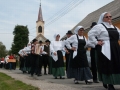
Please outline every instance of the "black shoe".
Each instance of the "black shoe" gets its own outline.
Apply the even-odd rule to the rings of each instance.
[[[28,74],[30,74],[30,71],[28,71]]]
[[[57,79],[57,77],[54,78]]]
[[[99,81],[97,80],[93,80],[94,83],[99,83]]]
[[[108,88],[107,84],[104,84],[103,82],[103,87],[107,89]]]
[[[47,73],[44,73],[44,75],[47,75]]]
[[[31,74],[31,77],[33,77],[33,74]]]
[[[108,90],[115,90],[114,86],[112,84],[108,84]]]
[[[38,74],[37,76],[42,76],[42,74]]]
[[[93,82],[86,80],[85,81],[86,84],[90,84],[93,83]]]
[[[74,80],[74,84],[78,84],[80,83],[76,80]]]
[[[60,79],[65,79],[65,78],[60,76]]]
[[[23,74],[27,72],[25,71],[23,71]]]

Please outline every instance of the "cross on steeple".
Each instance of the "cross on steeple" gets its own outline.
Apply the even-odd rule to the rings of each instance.
[[[41,0],[40,1],[40,7],[41,5]]]
[[[38,20],[36,21],[43,21],[42,13],[41,4],[41,0],[40,0],[40,4],[38,16]]]

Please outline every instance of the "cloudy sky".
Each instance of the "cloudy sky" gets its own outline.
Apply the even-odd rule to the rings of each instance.
[[[56,32],[60,34],[62,38],[62,36],[64,36],[67,31],[70,30],[84,18],[88,14],[113,1],[114,0],[41,0],[42,9],[43,19],[45,22],[45,28],[44,32],[45,32],[44,36],[49,39],[52,40],[53,40],[53,36]],[[30,33],[29,38],[30,41],[34,38],[36,37],[36,22],[37,20],[40,3],[40,0],[0,0],[0,41],[6,46],[7,50],[9,50],[13,41],[13,37],[14,37],[12,33],[14,29],[15,25],[27,25]]]

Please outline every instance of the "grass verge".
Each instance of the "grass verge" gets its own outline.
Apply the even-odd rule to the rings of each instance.
[[[29,85],[26,84],[20,81],[14,79],[7,75],[3,73],[0,73],[0,90],[41,90],[39,88]]]

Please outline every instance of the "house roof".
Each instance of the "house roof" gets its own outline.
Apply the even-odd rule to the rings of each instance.
[[[94,11],[86,16],[85,18],[74,27],[70,30],[73,32],[74,32],[74,29],[78,26],[80,25],[84,27],[86,31],[87,30],[88,31],[89,30],[92,23],[93,22],[97,22],[99,18],[100,15],[104,12],[110,12],[112,16],[113,22],[115,22],[113,21],[119,18],[120,18],[120,0],[115,0],[102,7],[95,11]],[[65,35],[63,38],[64,38],[67,36]]]

